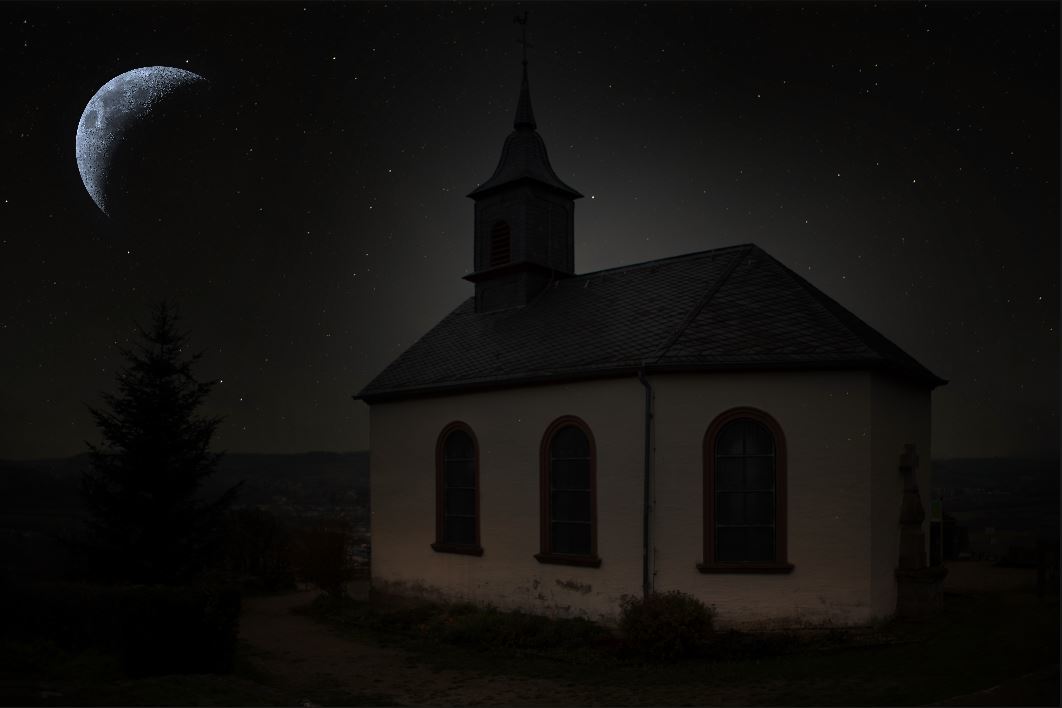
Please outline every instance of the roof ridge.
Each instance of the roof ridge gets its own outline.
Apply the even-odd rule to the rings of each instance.
[[[599,275],[612,272],[618,272],[636,269],[697,256],[702,256],[710,254],[717,254],[728,251],[756,246],[751,243],[745,243],[692,252],[645,261],[638,263],[612,267],[573,275],[569,279],[574,279]]]
[[[655,355],[651,357],[652,361],[657,362],[662,359],[689,325],[708,304],[734,271],[741,260],[742,252],[737,252],[718,279],[715,284],[706,289],[705,293],[700,302],[693,307],[673,334],[668,338]],[[757,247],[753,244],[744,244],[742,253],[746,254]]]

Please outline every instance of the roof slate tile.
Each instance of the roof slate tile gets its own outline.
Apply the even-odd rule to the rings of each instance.
[[[525,307],[497,312],[476,313],[470,297],[388,366],[356,396],[370,402],[388,398],[554,379],[619,374],[644,366],[652,370],[778,368],[886,368],[931,387],[945,383],[880,334],[755,245],[744,244],[575,276],[555,281]]]

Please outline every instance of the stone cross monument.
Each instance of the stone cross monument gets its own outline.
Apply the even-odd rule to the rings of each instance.
[[[907,444],[900,458],[899,471],[903,475],[904,489],[899,521],[900,525],[899,556],[895,576],[897,580],[897,615],[903,617],[926,617],[941,607],[943,594],[942,582],[947,573],[945,566],[929,566],[926,561],[925,533],[922,526],[925,516],[924,508],[921,502],[915,471],[919,461],[914,445]]]

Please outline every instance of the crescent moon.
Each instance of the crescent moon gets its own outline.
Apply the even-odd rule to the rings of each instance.
[[[100,88],[87,103],[78,124],[75,140],[76,161],[83,183],[91,198],[101,211],[109,216],[108,182],[115,150],[123,141],[130,126],[147,119],[158,106],[179,89],[206,81],[202,76],[182,69],[163,66],[137,68],[114,77]]]

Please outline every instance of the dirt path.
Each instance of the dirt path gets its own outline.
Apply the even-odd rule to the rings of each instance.
[[[285,595],[244,599],[240,635],[250,666],[280,688],[297,696],[301,703],[380,703],[390,701],[405,705],[588,705],[602,702],[626,704],[637,703],[636,697],[591,695],[577,686],[530,678],[481,674],[475,671],[438,670],[420,663],[402,650],[378,647],[339,635],[307,616],[291,613],[292,608],[309,603],[315,597],[313,592],[301,591]]]
[[[1042,706],[1059,705],[1059,669],[1058,665],[1033,672],[984,690],[959,696],[943,701],[938,705],[949,706]]]

